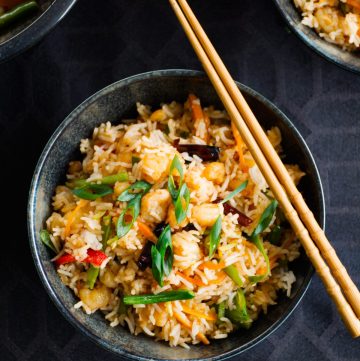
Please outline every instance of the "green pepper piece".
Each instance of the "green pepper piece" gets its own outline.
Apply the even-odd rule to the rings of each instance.
[[[32,12],[38,9],[38,5],[36,1],[27,1],[17,6],[6,12],[0,16],[0,28],[7,26],[23,17],[28,15]]]
[[[89,288],[89,289],[93,289],[96,281],[99,274],[99,272],[100,268],[92,265],[91,264],[87,271],[87,281]]]

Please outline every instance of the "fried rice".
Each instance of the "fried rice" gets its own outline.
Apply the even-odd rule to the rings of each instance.
[[[189,344],[208,343],[210,339],[225,339],[231,331],[244,326],[231,316],[237,311],[236,297],[240,290],[244,296],[243,310],[248,318],[247,327],[271,306],[275,304],[279,292],[290,296],[292,284],[297,280],[287,265],[299,256],[300,245],[293,232],[285,222],[280,208],[274,213],[259,238],[264,248],[264,254],[251,238],[264,212],[273,200],[272,193],[240,136],[236,134],[226,113],[211,106],[202,108],[199,99],[192,94],[184,104],[175,102],[164,104],[154,111],[147,105],[137,104],[137,119],[125,119],[119,124],[104,123],[95,129],[91,138],[81,140],[80,151],[84,156],[83,160],[70,162],[67,174],[67,184],[57,186],[53,200],[53,212],[46,222],[50,245],[58,253],[53,259],[62,282],[71,289],[79,300],[74,306],[90,315],[100,309],[111,327],[124,326],[133,334],[143,333],[158,340],[164,340],[171,346],[182,346],[188,348]],[[154,272],[154,262],[145,251],[157,244],[159,225],[170,225],[173,263],[169,274],[164,276],[162,286]],[[178,222],[174,201],[169,190],[169,178],[174,157],[179,160],[183,171],[183,181],[189,191],[190,197],[182,222]],[[164,294],[177,290],[187,290],[193,294],[191,299],[157,303],[124,305],[124,295]],[[150,190],[142,196],[138,216],[126,214],[129,202],[119,200],[128,191],[130,186],[138,183],[149,184]],[[103,180],[118,174],[127,175],[102,190],[111,188],[108,194],[87,200],[83,192],[85,184],[101,185]],[[221,222],[218,244],[211,258],[209,252],[209,234],[219,218]],[[218,149],[218,159],[205,161],[202,153],[184,151],[190,145],[199,145],[201,150]],[[277,152],[281,153],[281,132],[275,127],[266,132]],[[297,165],[286,165],[294,182],[298,183],[304,174]],[[123,214],[131,225],[124,236],[118,237],[119,221]],[[227,197],[247,180],[246,188],[234,195],[225,204],[218,201]],[[276,242],[272,241],[274,228],[281,229],[281,236]],[[179,173],[174,172],[175,186],[179,181]],[[148,265],[140,263],[140,259],[147,261]],[[268,260],[269,270],[266,274]]]
[[[360,45],[360,0],[294,0],[295,5],[301,12],[303,17],[302,22],[303,24],[312,28],[323,38],[329,42],[339,45],[345,49],[351,51],[358,50]]]

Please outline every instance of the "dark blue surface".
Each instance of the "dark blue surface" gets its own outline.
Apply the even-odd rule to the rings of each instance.
[[[101,349],[76,331],[61,315],[52,303],[41,284],[31,258],[26,227],[26,211],[27,195],[34,167],[44,145],[56,127],[79,103],[99,89],[121,78],[149,70],[165,68],[201,68],[166,1],[150,0],[109,0],[102,2],[91,0],[80,0],[63,22],[47,36],[41,44],[8,63],[0,65],[0,146],[4,170],[1,179],[4,201],[2,245],[0,256],[3,277],[0,286],[0,360],[48,360],[69,361],[118,360],[115,356]],[[327,205],[327,233],[355,282],[360,286],[360,208],[359,204],[360,174],[359,149],[360,77],[331,64],[308,49],[297,37],[286,30],[285,25],[273,3],[265,0],[254,1],[246,0],[197,1],[192,2],[201,21],[234,77],[269,98],[288,115],[305,137],[319,166],[324,186]],[[262,343],[238,358],[247,361],[279,360],[306,361],[318,360],[347,361],[359,359],[360,349],[359,341],[351,340],[319,280],[316,276],[300,305],[284,325]]]

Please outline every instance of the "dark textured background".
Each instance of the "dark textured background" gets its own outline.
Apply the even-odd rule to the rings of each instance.
[[[56,127],[79,103],[99,89],[124,77],[149,70],[169,68],[200,69],[200,65],[179,26],[166,1],[152,0],[80,0],[63,22],[36,47],[6,64],[0,65],[0,161],[6,171],[1,173],[3,207],[0,261],[2,277],[0,284],[0,361],[35,360],[71,361],[118,360],[115,356],[94,345],[67,323],[48,298],[37,275],[30,255],[26,225],[27,195],[33,170],[42,148]],[[360,77],[329,63],[313,53],[288,31],[271,1],[267,0],[197,0],[192,2],[198,16],[234,77],[269,98],[287,114],[305,137],[319,166],[325,191],[327,210],[327,233],[356,283],[360,286],[360,221],[360,168],[359,155]],[[351,340],[317,276],[312,283],[300,305],[282,327],[262,343],[237,358],[245,361],[280,360],[360,360],[360,341]]]

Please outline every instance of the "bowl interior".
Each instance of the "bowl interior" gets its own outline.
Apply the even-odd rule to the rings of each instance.
[[[360,72],[360,51],[354,52],[343,51],[342,48],[336,45],[330,43],[323,39],[312,29],[306,26],[301,23],[302,18],[299,11],[296,8],[293,0],[274,0],[281,13],[291,28],[308,46],[321,55],[338,65],[355,72]]]
[[[270,308],[267,315],[262,315],[250,330],[236,332],[227,339],[214,341],[208,346],[194,346],[189,350],[168,347],[165,343],[157,342],[146,336],[133,336],[125,329],[120,326],[113,329],[99,312],[90,317],[79,310],[74,310],[72,306],[77,302],[73,293],[60,282],[47,250],[41,243],[38,236],[45,220],[51,211],[50,204],[56,185],[64,181],[64,176],[69,161],[79,157],[78,150],[80,139],[90,136],[94,127],[105,121],[117,123],[122,119],[136,114],[135,101],[157,106],[161,103],[175,100],[183,102],[191,91],[200,97],[203,105],[213,104],[223,109],[218,97],[207,79],[197,72],[176,70],[147,73],[123,80],[108,87],[96,94],[80,106],[62,123],[48,143],[41,157],[34,175],[29,204],[29,228],[32,249],[36,265],[47,290],[64,315],[94,340],[110,350],[137,359],[200,359],[224,357],[248,348],[275,329],[289,314],[296,305],[305,291],[313,271],[310,263],[304,254],[290,266],[297,278],[290,298],[281,296],[277,305]],[[251,107],[266,130],[275,125],[281,129],[287,162],[298,163],[307,174],[301,183],[301,189],[308,203],[322,226],[324,221],[324,209],[322,189],[317,169],[309,152],[300,135],[283,114],[261,96],[243,85],[239,85]]]

